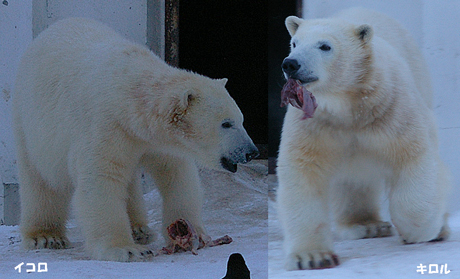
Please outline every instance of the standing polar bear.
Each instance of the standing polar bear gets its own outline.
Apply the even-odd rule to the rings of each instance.
[[[329,208],[333,209],[339,227],[355,238],[382,237],[392,235],[391,223],[382,221],[379,212],[380,194],[388,188],[391,220],[404,243],[412,243],[445,239],[449,233],[446,210],[446,197],[449,187],[448,173],[438,155],[437,132],[432,107],[432,96],[429,73],[420,52],[408,33],[394,20],[376,12],[360,8],[343,11],[333,18],[306,20],[291,16],[286,19],[286,26],[291,36],[291,53],[283,62],[282,67],[288,81],[282,92],[282,104],[291,104],[285,117],[279,154],[278,169],[279,186],[278,197],[278,215],[282,225],[287,269],[310,269],[332,267],[339,264],[339,260],[333,249],[329,215]]]
[[[26,52],[19,67],[13,106],[15,136],[17,141],[21,205],[21,229],[24,246],[29,249],[44,248],[65,248],[69,246],[65,230],[71,198],[74,197],[76,212],[86,240],[86,248],[94,259],[120,261],[139,260],[152,252],[143,245],[153,241],[153,235],[148,228],[142,194],[136,182],[136,171],[141,166],[152,175],[163,198],[163,234],[169,224],[180,218],[188,220],[204,240],[206,235],[201,216],[202,196],[196,163],[206,167],[236,171],[237,163],[246,163],[259,153],[243,127],[243,115],[224,87],[227,79],[215,80],[169,66],[144,47],[127,41],[111,29],[93,20],[76,18],[59,21],[37,37]]]

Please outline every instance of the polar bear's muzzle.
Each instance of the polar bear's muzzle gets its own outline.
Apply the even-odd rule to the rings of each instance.
[[[314,75],[313,71],[305,69],[302,66],[298,61],[297,59],[293,59],[288,57],[283,60],[283,62],[281,66],[284,73],[285,73],[286,79],[291,79],[298,80],[303,84],[305,84],[319,80],[318,79],[318,77]]]
[[[259,156],[259,152],[256,146],[252,143],[251,144],[241,147],[237,148],[233,151],[231,152],[227,155],[221,157],[220,162],[222,167],[227,170],[234,173],[237,171],[237,164],[240,163],[244,164]]]

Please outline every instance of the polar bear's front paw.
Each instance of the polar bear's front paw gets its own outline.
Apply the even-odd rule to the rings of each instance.
[[[391,224],[392,223],[379,221],[379,222],[370,223],[365,225],[362,225],[365,227],[366,231],[365,236],[362,238],[368,238],[383,237],[392,236],[393,234],[393,228]]]
[[[448,225],[444,225],[441,229],[440,233],[438,235],[435,239],[430,240],[429,242],[434,242],[443,241],[448,239],[450,234],[450,229]]]
[[[148,226],[141,226],[137,225],[132,227],[132,236],[135,242],[135,243],[140,244],[144,244],[142,245],[148,244],[155,240],[155,235],[150,229]]]
[[[385,237],[392,236],[394,230],[390,222],[376,221],[378,222],[373,222],[366,224],[356,224],[349,227],[343,229],[342,234],[345,239],[355,239],[370,238]]]
[[[400,236],[402,244],[412,244],[422,242],[435,242],[447,240],[450,234],[450,229],[448,225],[444,225],[441,229],[439,233],[435,238],[431,238],[426,236],[418,236],[418,238],[417,239],[417,235],[410,235],[408,234],[404,236]]]
[[[150,249],[146,247],[141,245],[134,244],[129,246],[121,247],[113,247],[105,249],[101,251],[96,251],[96,259],[101,260],[113,261],[124,262],[138,261],[142,261],[146,260],[154,255],[154,254]]]
[[[46,234],[40,234],[32,237],[26,237],[22,240],[23,244],[23,246],[27,249],[33,250],[34,249],[46,249],[44,248],[53,249],[65,249],[70,247],[70,241],[64,236],[57,236]]]
[[[286,270],[309,269],[318,269],[331,268],[339,265],[339,261],[338,257],[334,252],[330,251],[320,251],[304,251],[296,253],[291,254],[288,258],[286,264]]]

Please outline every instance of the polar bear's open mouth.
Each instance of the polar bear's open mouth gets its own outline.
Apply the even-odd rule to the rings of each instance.
[[[237,164],[233,162],[229,159],[224,157],[222,157],[220,161],[222,167],[227,170],[233,173],[235,173],[237,170]]]
[[[281,93],[281,107],[291,104],[292,106],[302,110],[305,113],[301,119],[312,118],[316,108],[318,106],[315,98],[311,92],[304,88],[299,80],[289,78],[283,87]]]

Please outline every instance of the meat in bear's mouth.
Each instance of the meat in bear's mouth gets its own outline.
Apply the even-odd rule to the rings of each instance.
[[[304,88],[299,80],[292,79],[288,79],[281,92],[281,107],[291,104],[292,106],[302,110],[305,113],[301,119],[312,118],[316,108],[318,106],[315,98],[311,92]]]

